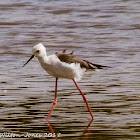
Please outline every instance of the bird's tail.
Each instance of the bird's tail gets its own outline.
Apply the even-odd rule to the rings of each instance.
[[[93,65],[95,67],[98,69],[105,69],[110,68],[112,67],[101,65],[97,64],[93,64],[91,63],[89,64],[92,69]]]
[[[94,70],[100,69],[104,69],[111,68],[111,67],[97,64],[94,64],[90,62],[86,61],[88,64],[91,70],[92,69],[96,69]],[[84,61],[85,61],[85,60],[84,59]]]

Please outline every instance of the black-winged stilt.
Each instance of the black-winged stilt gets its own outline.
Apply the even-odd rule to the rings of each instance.
[[[94,118],[93,116],[87,100],[80,88],[76,82],[76,80],[77,80],[81,79],[83,72],[87,70],[94,70],[101,69],[105,67],[107,68],[107,66],[104,66],[96,64],[91,63],[85,60],[81,60],[76,57],[77,56],[71,55],[74,53],[67,54],[66,55],[65,50],[60,54],[57,53],[53,55],[47,56],[46,49],[43,45],[44,44],[39,43],[39,44],[33,47],[32,51],[33,55],[30,58],[23,66],[24,67],[34,56],[37,57],[41,65],[47,72],[48,73],[56,78],[55,89],[55,98],[53,104],[53,105],[47,118],[48,121],[54,108],[57,102],[57,86],[58,78],[61,78],[72,79],[75,84],[77,88],[81,94],[85,102],[89,112],[92,118],[93,120]]]

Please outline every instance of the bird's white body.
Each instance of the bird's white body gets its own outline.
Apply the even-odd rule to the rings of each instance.
[[[46,49],[40,42],[38,45],[34,46],[32,51],[33,55],[37,57],[41,65],[44,69],[48,73],[53,76],[57,78],[62,78],[71,79],[80,80],[82,76],[83,72],[87,69],[81,68],[79,63],[73,63],[69,64],[65,62],[60,61],[58,57],[55,55],[53,55],[47,56]]]

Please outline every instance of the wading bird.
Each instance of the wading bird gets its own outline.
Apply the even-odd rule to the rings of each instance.
[[[55,98],[53,104],[53,105],[47,118],[48,121],[54,108],[57,102],[57,86],[58,78],[61,78],[72,79],[77,88],[81,94],[86,104],[88,110],[90,114],[92,119],[94,119],[94,117],[93,116],[87,100],[77,83],[76,80],[80,80],[82,76],[83,72],[84,72],[87,70],[95,70],[105,68],[107,68],[107,66],[104,66],[96,64],[91,63],[85,60],[81,60],[72,54],[73,52],[69,54],[66,54],[65,51],[59,54],[57,53],[53,55],[47,56],[46,48],[42,45],[44,44],[39,43],[39,44],[33,47],[32,52],[33,55],[30,58],[23,66],[24,67],[34,56],[37,57],[41,65],[47,73],[55,77],[56,78],[55,87]]]

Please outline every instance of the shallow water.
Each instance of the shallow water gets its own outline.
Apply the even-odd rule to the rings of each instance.
[[[103,1],[103,0],[96,1],[88,0],[66,1],[62,0],[58,1],[42,0],[20,0],[5,1],[0,1],[0,56],[0,126],[0,135],[4,133],[9,133],[20,134],[23,139],[33,139],[33,136],[24,137],[27,133],[31,134],[38,133],[43,136],[39,139],[46,139],[44,133],[54,132],[58,134],[58,139],[95,139],[114,140],[119,139],[127,140],[140,138],[140,81],[139,77],[140,65],[139,45],[140,29],[140,5],[139,0],[132,1],[128,0]],[[78,92],[71,80],[59,79],[58,88],[58,103],[52,114],[50,120],[50,124],[46,122],[46,118],[51,108],[54,97],[54,83],[55,79],[47,74],[40,66],[36,58],[24,68],[21,67],[31,54],[32,47],[41,41],[46,47],[49,55],[56,52],[60,52],[66,49],[68,53],[74,50],[74,54],[83,59],[85,59],[94,63],[106,65],[113,68],[94,72],[89,72],[85,73],[81,81],[78,83],[88,100],[95,119],[94,122],[90,122],[90,116],[80,94]],[[7,139],[6,136],[1,139]]]

